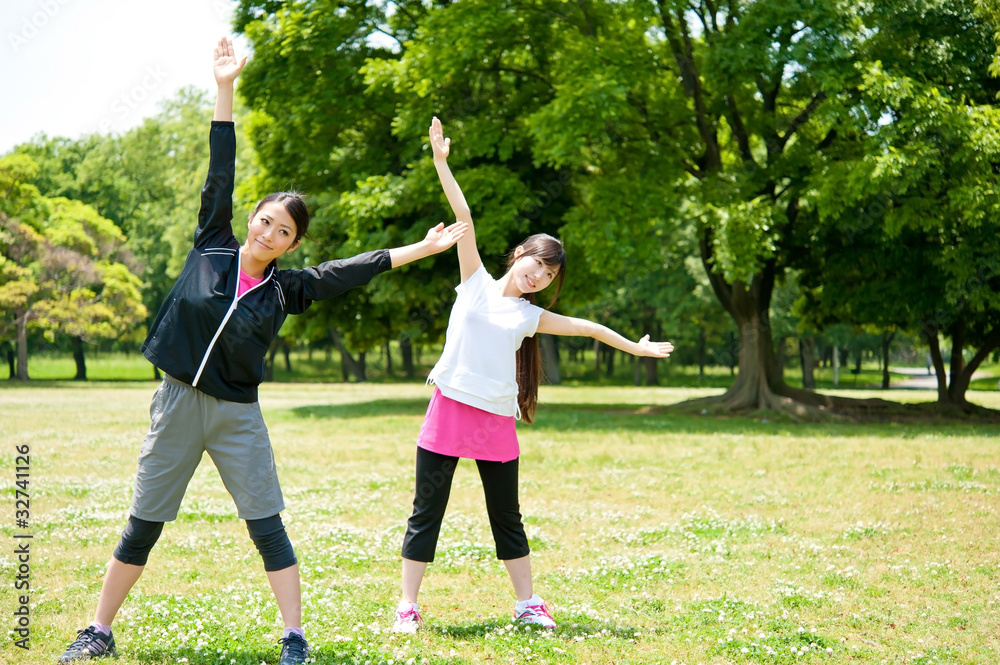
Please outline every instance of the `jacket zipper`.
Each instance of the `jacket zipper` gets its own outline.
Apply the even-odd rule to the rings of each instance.
[[[237,287],[236,294],[229,308],[220,325],[208,346],[201,363],[192,383],[192,387],[197,387],[198,383],[210,356],[216,342],[238,305],[239,301],[248,294],[255,290],[269,281],[273,273],[273,269],[260,283],[249,289],[241,296],[239,293],[239,277],[237,277]],[[237,267],[239,271],[239,263],[240,251],[236,253]]]

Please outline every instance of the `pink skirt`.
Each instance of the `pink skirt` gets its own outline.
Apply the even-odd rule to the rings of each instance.
[[[443,395],[435,387],[417,441],[418,447],[438,454],[485,461],[506,462],[519,458],[519,448],[513,416],[500,416],[454,400]]]

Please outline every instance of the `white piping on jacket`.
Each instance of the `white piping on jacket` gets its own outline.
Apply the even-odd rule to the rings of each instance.
[[[237,285],[236,294],[220,325],[207,348],[197,372],[192,382],[192,387],[197,387],[198,383],[216,342],[242,297],[263,285],[269,281],[274,271],[272,269],[261,282],[247,290],[244,294],[239,295],[239,277],[237,277]],[[234,255],[237,261],[237,268],[239,271],[239,259],[242,248]]]

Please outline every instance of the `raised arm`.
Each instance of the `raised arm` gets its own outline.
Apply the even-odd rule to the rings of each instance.
[[[214,52],[214,73],[218,89],[214,115],[213,120],[217,121],[232,122],[233,116],[234,81],[241,72],[247,61],[247,56],[239,60],[235,55],[232,42],[228,37],[224,37],[219,40]]]
[[[470,225],[464,222],[457,222],[447,227],[442,223],[428,231],[423,241],[402,247],[394,248],[389,250],[392,268],[396,268],[406,264],[446,250],[460,240],[468,231]]]
[[[674,347],[670,342],[653,342],[649,340],[649,335],[644,336],[637,342],[633,342],[606,326],[588,320],[560,315],[545,310],[540,316],[537,332],[547,334],[566,336],[584,336],[596,339],[615,348],[637,356],[646,356],[660,358],[668,358]]]
[[[477,248],[473,223],[470,210],[463,193],[449,167],[447,161],[450,151],[450,139],[444,137],[440,120],[434,116],[429,132],[430,142],[434,158],[434,164],[444,191],[457,221],[467,223],[467,228],[458,243],[458,253],[461,277],[463,283],[477,271],[482,264]]]
[[[201,204],[194,240],[195,247],[222,246],[233,242],[232,219],[232,196],[234,187],[236,142],[232,119],[233,97],[233,83],[247,60],[238,61],[233,54],[232,43],[228,38],[221,38],[215,47],[213,68],[218,87],[218,93],[210,136],[210,157],[208,173],[201,194]]]

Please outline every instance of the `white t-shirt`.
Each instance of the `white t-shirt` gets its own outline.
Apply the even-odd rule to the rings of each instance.
[[[459,402],[502,416],[520,416],[517,403],[518,387],[516,380],[516,353],[524,338],[535,334],[543,309],[521,298],[503,296],[497,283],[481,265],[474,274],[456,288],[458,295],[451,312],[442,356],[429,375],[428,382],[436,384],[443,395]]]

